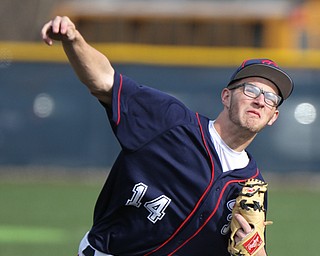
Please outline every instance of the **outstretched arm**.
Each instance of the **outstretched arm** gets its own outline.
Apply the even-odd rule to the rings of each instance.
[[[54,40],[61,41],[65,52],[72,66],[80,80],[82,82],[87,86],[91,93],[101,101],[109,106],[111,105],[111,98],[113,82],[114,70],[106,56],[89,45],[76,28],[73,22],[67,17],[63,17],[57,16],[44,25],[41,31],[42,39],[50,46],[52,45]]]

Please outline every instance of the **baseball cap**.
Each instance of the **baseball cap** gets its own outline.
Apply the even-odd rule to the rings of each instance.
[[[273,61],[269,59],[250,59],[244,61],[238,68],[231,77],[229,83],[227,87],[234,81],[249,77],[261,77],[266,79],[274,83],[278,89],[282,100],[279,105],[286,99],[289,97],[293,90],[294,84],[292,80],[289,75],[285,72]]]

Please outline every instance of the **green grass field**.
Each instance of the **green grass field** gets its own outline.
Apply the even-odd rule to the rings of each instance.
[[[92,215],[95,200],[103,184],[103,180],[91,182],[74,181],[70,179],[63,181],[29,181],[0,179],[0,255],[11,256],[37,256],[76,255],[79,241],[91,225]],[[296,189],[270,189],[269,196],[269,212],[268,219],[273,220],[274,224],[268,227],[267,237],[269,255],[274,256],[309,255],[318,255],[317,240],[319,227],[318,220],[320,209],[319,199],[320,191],[307,189],[300,187]]]

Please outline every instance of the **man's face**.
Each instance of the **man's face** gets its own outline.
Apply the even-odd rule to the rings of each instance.
[[[276,120],[278,116],[279,112],[276,107],[273,107],[265,103],[264,95],[260,94],[256,99],[251,98],[247,96],[243,93],[243,87],[230,91],[229,114],[230,119],[235,125],[253,133],[257,133],[263,129],[267,125],[272,125]],[[246,82],[254,85],[260,88],[264,91],[273,93],[278,94],[278,90],[274,84],[268,80],[262,78],[256,77],[246,78],[239,81],[239,84]]]

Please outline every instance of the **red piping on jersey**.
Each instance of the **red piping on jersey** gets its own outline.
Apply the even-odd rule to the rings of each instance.
[[[123,82],[123,78],[121,74],[120,75],[120,81],[118,93],[117,98],[117,120],[116,125],[119,125],[120,121],[120,116],[121,106],[120,108],[121,104],[120,99],[122,87]]]
[[[213,183],[214,179],[214,164],[212,156],[210,152],[204,136],[204,134],[202,126],[200,122],[199,114],[197,112],[196,115],[201,134],[201,135],[204,145],[209,157],[211,165],[211,178],[209,184],[204,192],[196,204],[193,210],[172,235],[164,242],[158,247],[152,251],[144,255],[145,256],[151,255],[152,254],[159,250],[172,240],[180,231],[183,227],[195,213],[196,211],[199,207],[204,198],[209,191]],[[179,248],[175,250],[177,250],[181,248],[180,246]],[[186,240],[189,241],[190,239]]]
[[[243,182],[248,179],[243,179],[241,180],[232,180],[226,183],[223,188],[220,194],[215,207],[211,214],[195,233],[186,240],[181,245],[168,255],[169,256],[171,256],[179,250],[191,240],[197,235],[200,233],[200,232],[207,224],[215,214],[219,206],[224,193],[227,187],[232,183],[241,182]],[[250,179],[256,178],[258,176],[259,172],[259,171],[257,168],[255,175],[253,175]]]
[[[201,134],[204,145],[209,157],[211,163],[212,173],[210,182],[202,196],[200,198],[195,207],[189,215],[172,235],[162,244],[158,247],[152,251],[144,255],[145,256],[151,255],[152,254],[159,250],[163,247],[174,238],[186,223],[189,220],[199,207],[200,204],[203,199],[208,192],[212,185],[214,180],[214,164],[213,159],[205,139],[203,130],[198,113],[196,113],[196,115]],[[230,184],[238,182],[243,182],[248,179],[243,179],[239,180],[231,180],[225,184],[220,194],[215,207],[211,214],[208,217],[203,224],[199,227],[197,231],[187,239],[178,247],[167,256],[171,256],[178,251],[200,233],[203,228],[205,227],[215,214],[218,209],[223,196],[226,190],[226,189]],[[259,174],[259,170],[257,169],[255,174],[250,178],[256,178]]]

